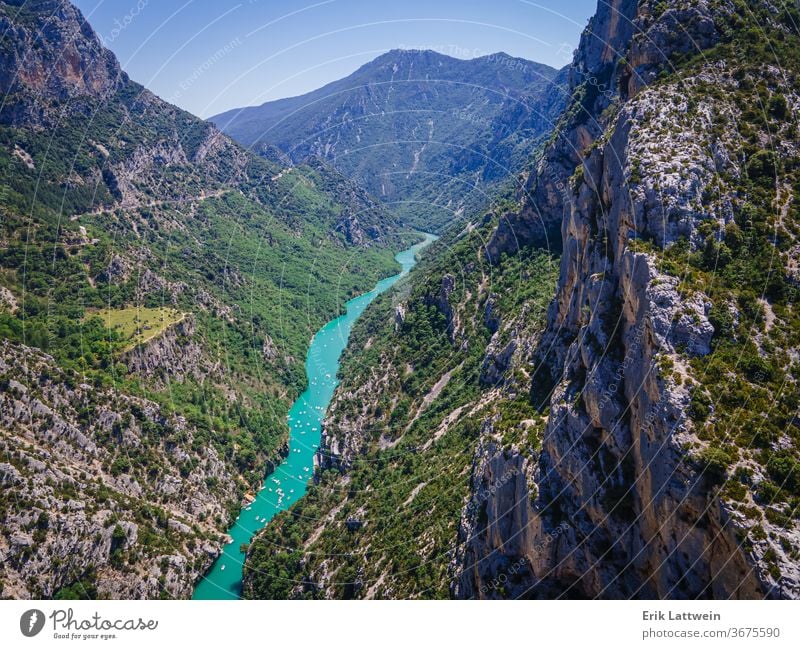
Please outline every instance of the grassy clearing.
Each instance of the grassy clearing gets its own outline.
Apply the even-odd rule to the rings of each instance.
[[[86,314],[87,318],[94,317],[101,317],[106,328],[115,331],[126,344],[122,351],[127,351],[160,335],[169,327],[182,321],[186,314],[172,308],[162,307],[153,308],[141,307],[130,307],[119,309],[104,309]]]

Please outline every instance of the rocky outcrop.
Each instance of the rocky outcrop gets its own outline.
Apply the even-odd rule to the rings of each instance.
[[[448,332],[452,340],[454,339],[455,331],[457,324],[453,307],[451,303],[451,297],[456,287],[455,275],[447,273],[442,276],[437,292],[426,296],[426,301],[430,304],[435,307],[445,320]]]
[[[201,382],[209,375],[218,373],[218,368],[211,364],[204,356],[202,347],[196,339],[196,328],[194,316],[189,314],[182,320],[148,342],[135,348],[126,354],[123,359],[129,371],[155,382],[156,387],[163,387],[170,381],[183,382],[187,377],[192,377]]]
[[[516,350],[516,342],[513,339],[501,348],[495,343],[491,343],[488,349],[481,368],[480,381],[483,385],[496,385],[501,381],[510,364],[511,359]]]
[[[12,292],[7,288],[3,286],[0,286],[0,308],[9,312],[14,313],[18,307],[18,303]]]
[[[115,57],[101,45],[89,24],[72,4],[65,0],[35,0],[26,4],[24,13],[4,4],[0,6],[0,30],[4,35],[4,44],[0,51],[0,94],[6,98],[0,111],[0,120],[9,124],[48,123],[57,118],[56,112],[51,109],[51,102],[70,102],[72,110],[80,111],[86,107],[86,100],[104,99],[118,90],[128,79],[121,69]]]
[[[336,469],[345,473],[365,449],[369,441],[367,433],[370,427],[375,425],[375,409],[374,396],[390,389],[400,379],[397,370],[388,362],[383,362],[380,369],[371,373],[369,377],[358,386],[346,391],[340,391],[328,410],[326,418],[323,423],[320,446],[315,457],[315,465],[320,469]],[[350,404],[358,404],[354,409]]]
[[[649,84],[676,54],[708,48],[718,40],[719,34],[714,25],[711,1],[703,0],[683,5],[635,0],[616,0],[601,4],[583,34],[570,73],[571,104],[562,116],[535,173],[530,175],[525,192],[526,200],[520,212],[506,215],[487,246],[487,258],[496,262],[502,252],[513,252],[527,245],[535,245],[557,251],[568,241],[562,236],[562,226],[570,217],[576,168],[585,163],[589,150],[607,128],[616,108]]]
[[[336,197],[342,208],[331,227],[333,232],[340,233],[348,244],[363,247],[371,247],[378,243],[385,243],[395,235],[391,231],[399,228],[399,224],[393,223],[384,210],[368,192],[359,185],[340,173],[316,156],[312,156],[304,162],[312,171],[313,177]]]
[[[456,597],[756,598],[800,596],[794,563],[786,551],[800,541],[797,532],[785,528],[755,546],[742,542],[754,521],[734,510],[717,491],[709,471],[688,452],[706,445],[690,418],[690,383],[661,370],[662,358],[685,370],[691,358],[709,354],[714,328],[709,321],[710,300],[705,294],[679,287],[680,279],[660,270],[658,252],[685,240],[693,251],[703,246],[703,222],[724,228],[737,204],[735,179],[739,173],[732,133],[713,129],[714,98],[692,89],[707,79],[720,88],[737,83],[721,65],[708,64],[679,82],[648,87],[671,58],[683,51],[708,48],[718,41],[726,9],[723,2],[655,3],[624,0],[601,4],[581,41],[572,74],[573,102],[531,181],[531,200],[519,214],[506,217],[487,248],[492,261],[525,245],[548,245],[548,237],[560,225],[562,256],[558,291],[548,313],[548,327],[533,360],[539,367],[533,381],[533,399],[549,410],[541,452],[533,456],[519,448],[502,450],[485,439],[475,455],[471,495],[462,522],[453,586]],[[716,184],[720,174],[731,180],[725,185]],[[689,98],[700,106],[686,109]]]

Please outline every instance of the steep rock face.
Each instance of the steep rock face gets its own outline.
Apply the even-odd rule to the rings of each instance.
[[[489,259],[497,259],[502,252],[512,252],[522,246],[532,244],[556,250],[562,246],[561,225],[568,218],[573,200],[570,181],[576,169],[586,158],[588,150],[606,129],[616,107],[655,79],[660,70],[669,67],[667,61],[676,54],[699,51],[711,46],[720,38],[712,16],[711,2],[669,3],[669,9],[636,0],[615,0],[599,7],[583,34],[569,76],[569,83],[572,99],[569,108],[562,116],[558,127],[526,188],[528,199],[520,212],[503,221],[486,248]]]
[[[27,2],[11,2],[0,8],[0,31],[3,35],[3,43],[0,47],[0,91],[5,99],[0,110],[0,118],[5,123],[48,122],[53,116],[49,103],[73,101],[71,109],[81,109],[82,100],[107,98],[128,81],[114,56],[100,44],[91,27],[78,10],[65,0],[34,0]],[[44,22],[39,21],[39,16],[47,16]]]
[[[486,251],[490,259],[529,243],[544,245],[548,227],[561,223],[562,256],[559,286],[535,360],[539,367],[533,381],[534,402],[550,409],[541,452],[536,458],[483,445],[477,451],[472,478],[472,496],[463,518],[453,591],[457,597],[683,597],[750,598],[800,595],[800,584],[790,550],[800,539],[790,523],[775,526],[769,505],[746,496],[751,508],[735,506],[718,492],[710,465],[697,461],[693,449],[706,449],[708,437],[688,415],[701,377],[692,380],[690,365],[710,352],[714,328],[708,319],[712,301],[701,291],[680,285],[672,267],[664,274],[663,250],[700,250],[709,231],[730,228],[735,211],[743,208],[736,186],[740,173],[735,130],[714,127],[723,119],[734,125],[738,107],[709,94],[712,84],[726,92],[741,89],[723,62],[706,64],[674,84],[647,87],[666,63],[688,47],[706,49],[717,41],[731,9],[725,2],[656,3],[624,1],[600,4],[581,43],[572,74],[573,101],[533,180],[531,204],[499,226]],[[756,543],[742,541],[762,521],[769,532]],[[791,143],[777,137],[776,147],[793,149]]]
[[[203,349],[195,338],[196,328],[193,316],[187,315],[183,320],[152,340],[131,350],[123,359],[126,363],[129,371],[153,381],[162,386],[172,379],[181,382],[188,376],[201,381],[211,374],[217,374],[220,370],[203,357]]]
[[[502,252],[511,253],[530,243],[558,251],[561,246],[561,226],[569,211],[569,180],[587,149],[604,130],[603,111],[618,99],[614,89],[619,60],[634,32],[634,22],[638,5],[637,0],[615,0],[599,7],[582,36],[575,59],[569,71],[569,89],[573,96],[567,113],[562,115],[534,174],[529,178],[526,189],[527,200],[518,214],[511,214],[501,222],[487,246],[487,255],[490,260],[497,260]]]

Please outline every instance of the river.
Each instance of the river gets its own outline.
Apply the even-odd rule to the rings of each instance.
[[[314,470],[314,456],[320,443],[322,422],[336,386],[340,357],[349,337],[353,324],[372,301],[410,271],[416,262],[416,254],[438,237],[425,233],[425,240],[397,254],[395,258],[402,268],[400,273],[379,281],[371,291],[346,302],[346,313],[323,326],[312,339],[305,363],[308,386],[289,409],[288,420],[290,432],[288,456],[267,479],[253,502],[244,508],[228,532],[233,541],[226,545],[211,569],[195,588],[193,599],[236,599],[240,598],[243,561],[245,556],[240,549],[279,512],[287,509],[304,495]]]

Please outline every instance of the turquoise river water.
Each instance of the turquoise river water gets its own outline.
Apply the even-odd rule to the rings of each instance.
[[[193,599],[239,599],[244,556],[239,547],[247,543],[279,512],[287,509],[304,495],[314,470],[314,456],[320,443],[322,420],[338,383],[337,378],[340,357],[349,337],[353,324],[372,301],[410,271],[416,262],[416,253],[436,239],[435,235],[426,234],[424,241],[398,253],[395,258],[403,269],[399,274],[379,281],[373,290],[347,301],[345,314],[329,322],[316,333],[310,345],[305,365],[309,385],[293,404],[288,415],[290,435],[288,456],[266,480],[254,501],[241,510],[240,514],[228,532],[232,540],[225,547],[211,569],[195,588]]]

